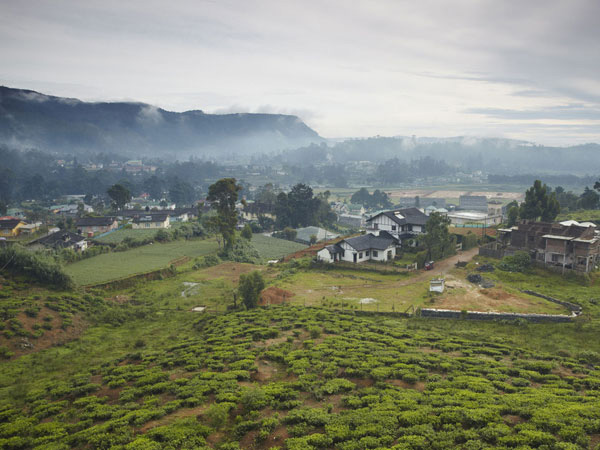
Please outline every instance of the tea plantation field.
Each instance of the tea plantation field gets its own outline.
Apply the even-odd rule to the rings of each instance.
[[[219,249],[216,241],[212,239],[206,240],[180,240],[161,244],[156,243],[121,252],[114,252],[103,254],[67,265],[65,269],[78,285],[92,285],[117,279],[166,267],[174,260],[186,256],[192,258],[214,253]]]
[[[580,345],[600,330],[597,324],[552,326],[549,331],[537,325],[510,325],[433,321],[372,318],[310,308],[283,306],[200,318],[180,315],[178,331],[172,329],[173,317],[165,320],[167,331],[156,344],[137,339],[128,346],[119,345],[99,363],[74,367],[61,376],[44,376],[34,364],[42,355],[21,358],[3,369],[0,414],[0,448],[80,448],[149,449],[170,448],[269,449],[391,449],[510,448],[584,449],[595,445],[600,439],[600,363],[597,341],[584,348],[563,343],[559,334],[576,335]],[[8,373],[26,376],[29,367],[35,377],[25,389],[6,386]],[[69,346],[56,355],[56,364],[65,364],[74,348]],[[537,347],[543,338],[551,351]],[[521,341],[522,332],[531,337]]]
[[[267,260],[272,260],[282,258],[282,257],[306,248],[307,246],[303,244],[295,242],[263,235],[264,234],[254,234],[251,243],[258,251],[262,259]]]

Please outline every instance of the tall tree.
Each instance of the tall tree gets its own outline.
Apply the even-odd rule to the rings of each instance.
[[[583,209],[597,209],[600,198],[598,193],[586,186],[583,193],[581,195],[578,202],[578,206]]]
[[[507,221],[507,225],[510,227],[514,226],[517,222],[519,217],[519,206],[517,201],[513,201],[506,205],[507,217],[508,215]]]
[[[560,206],[555,193],[551,191],[548,187],[539,180],[535,180],[534,185],[525,192],[525,201],[520,205],[519,216],[523,219],[534,220],[541,220],[547,222],[553,221],[560,212]]]
[[[299,183],[292,187],[292,188],[288,195],[288,199],[291,215],[291,226],[295,228],[299,226],[306,226],[315,224],[315,216],[318,205],[318,200],[313,197],[313,191],[311,187],[303,183]]]
[[[219,180],[215,183],[209,186],[207,200],[213,203],[213,207],[217,212],[217,224],[219,231],[223,238],[225,251],[230,250],[235,242],[235,228],[238,220],[236,208],[236,203],[238,199],[238,195],[242,188],[237,182],[235,178],[224,178]]]
[[[425,226],[425,234],[422,238],[428,253],[428,259],[431,259],[435,249],[438,249],[440,255],[445,256],[453,242],[447,226],[451,225],[451,220],[446,216],[436,212],[431,213]]]
[[[128,188],[121,184],[115,184],[108,189],[107,192],[110,198],[112,199],[114,208],[117,210],[123,209],[127,203],[131,200],[131,193]]]
[[[155,175],[153,175],[148,178],[144,180],[143,185],[144,190],[149,194],[152,199],[156,200],[160,200],[163,196],[164,183],[160,178]]]

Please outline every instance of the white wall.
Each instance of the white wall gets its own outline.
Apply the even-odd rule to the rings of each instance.
[[[398,235],[401,227],[398,224],[388,217],[384,215],[380,215],[368,223],[370,223],[370,228],[374,229],[386,231],[393,235]],[[397,228],[394,230],[391,228],[393,227]]]
[[[321,261],[330,263],[333,262],[330,252],[325,248],[324,248],[318,252],[317,253],[317,259]]]
[[[379,261],[387,261],[387,250],[392,251],[392,260],[396,255],[396,247],[393,245],[385,250],[377,250],[377,256],[373,256],[373,250],[371,249],[364,251],[360,252],[356,250],[345,242],[341,244],[344,251],[344,256],[342,259],[343,261],[354,262],[354,254],[356,254],[357,258],[356,262],[359,263],[366,261],[372,260]]]

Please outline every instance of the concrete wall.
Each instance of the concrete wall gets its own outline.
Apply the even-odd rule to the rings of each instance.
[[[533,322],[571,322],[576,315],[557,315],[535,314],[506,313],[467,311],[465,312],[452,310],[432,309],[423,308],[421,311],[421,317],[438,318],[465,319],[470,320],[516,320],[521,319]]]

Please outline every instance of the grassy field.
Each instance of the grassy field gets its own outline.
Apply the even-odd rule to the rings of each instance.
[[[306,306],[373,311],[403,312],[410,308],[428,307],[433,308],[462,310],[556,314],[568,314],[564,307],[530,295],[524,294],[495,278],[497,285],[491,289],[483,289],[465,280],[468,270],[455,268],[445,275],[447,288],[443,294],[430,294],[429,289],[429,281],[431,277],[419,271],[415,274],[383,275],[378,273],[334,269],[325,271],[300,271],[275,282],[276,286],[294,294],[290,303]]]
[[[294,253],[307,247],[306,245],[286,240],[263,235],[264,234],[254,234],[252,238],[252,244],[258,251],[262,259],[269,260],[279,259],[291,253]]]
[[[192,258],[209,254],[216,252],[218,248],[216,241],[211,240],[182,240],[161,244],[157,243],[140,247],[122,252],[113,252],[96,256],[92,258],[86,259],[67,265],[65,269],[73,278],[77,285],[91,285],[122,278],[136,274],[147,272],[168,266],[172,261],[185,256]]]
[[[151,238],[156,235],[157,229],[127,229],[123,228],[115,231],[107,235],[102,237],[97,238],[93,239],[101,243],[112,244],[117,244],[121,242],[126,238],[140,239]]]

